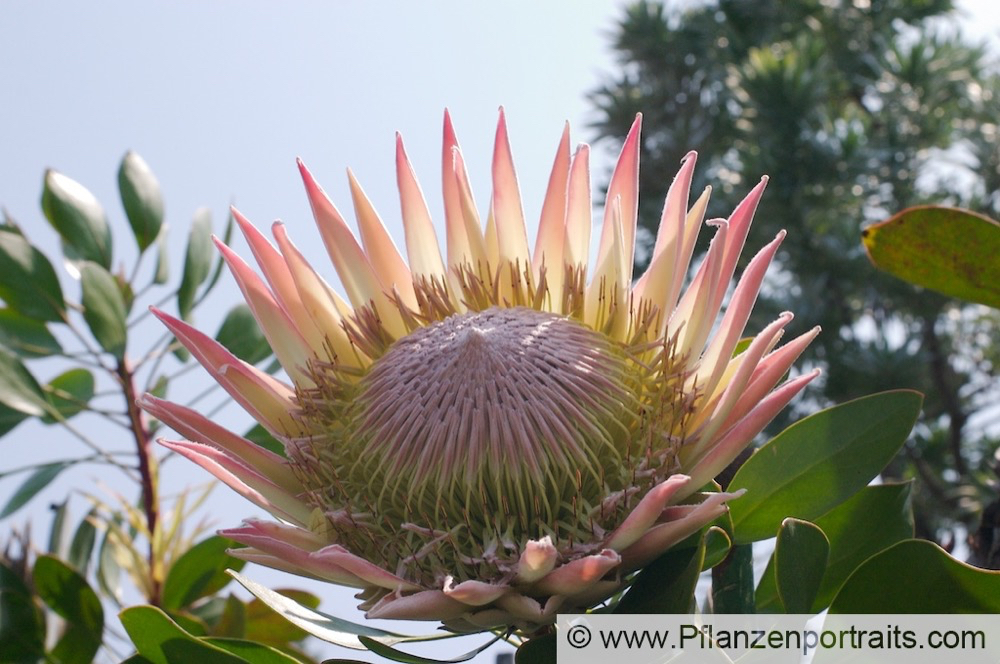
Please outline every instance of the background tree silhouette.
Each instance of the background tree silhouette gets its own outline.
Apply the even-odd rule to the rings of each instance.
[[[1000,145],[996,115],[1000,77],[986,47],[965,39],[945,20],[953,5],[948,0],[865,0],[843,1],[720,0],[681,10],[645,1],[628,6],[612,36],[622,67],[591,93],[599,138],[622,138],[636,112],[644,112],[641,225],[654,229],[660,212],[654,192],[666,189],[679,161],[691,148],[700,152],[700,183],[717,182],[708,216],[726,209],[764,173],[771,179],[748,242],[760,247],[782,228],[790,230],[756,324],[784,309],[795,310],[801,330],[818,323],[825,331],[810,349],[805,363],[825,367],[824,379],[800,408],[847,400],[878,390],[909,386],[927,394],[923,417],[902,454],[886,471],[887,478],[916,478],[917,534],[951,546],[967,530],[976,530],[983,507],[997,497],[992,454],[997,447],[996,370],[1000,353],[997,312],[923,291],[876,271],[868,262],[859,239],[860,228],[910,206],[931,203],[964,206],[996,218],[1000,209]],[[775,427],[799,416],[792,411]]]

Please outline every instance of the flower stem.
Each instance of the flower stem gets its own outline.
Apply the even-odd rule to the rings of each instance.
[[[734,545],[724,561],[712,569],[712,602],[714,614],[752,614],[756,612],[754,597],[752,544]]]
[[[753,571],[753,553],[752,544],[733,545],[724,561],[712,568],[712,598],[713,612],[717,614],[752,614],[756,612]],[[752,454],[752,450],[747,447],[715,479],[724,490],[728,488],[730,483],[738,470]]]
[[[159,514],[159,506],[156,461],[153,451],[153,444],[148,421],[145,414],[136,403],[137,396],[134,373],[122,359],[115,370],[123,390],[131,429],[135,438],[142,493],[142,503],[149,535],[150,603],[159,606],[162,583],[162,572],[156,545]]]

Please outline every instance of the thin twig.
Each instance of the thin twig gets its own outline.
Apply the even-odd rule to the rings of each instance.
[[[155,467],[156,463],[147,415],[139,408],[134,380],[134,374],[123,359],[118,365],[117,374],[122,387],[131,423],[131,429],[135,438],[142,492],[142,501],[149,537],[150,604],[159,605],[162,580],[157,572],[159,567],[155,545],[159,514],[158,484]]]

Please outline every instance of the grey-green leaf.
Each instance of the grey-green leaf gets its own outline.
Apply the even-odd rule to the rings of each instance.
[[[1,308],[0,313],[0,343],[21,357],[32,358],[45,357],[62,352],[61,345],[48,329],[44,321],[29,317],[9,308]]]
[[[187,319],[194,305],[196,292],[198,288],[208,276],[210,272],[213,247],[211,239],[211,219],[209,210],[201,207],[195,214],[188,240],[181,283],[177,292],[178,308],[181,318]]]
[[[65,321],[66,313],[62,290],[54,269],[49,260],[20,234],[13,232],[0,232],[0,299],[4,300],[10,308],[27,317],[41,321]]]
[[[40,416],[48,412],[50,407],[43,391],[35,378],[19,360],[5,351],[0,350],[0,404],[27,415]]]
[[[146,162],[136,152],[128,151],[121,162],[118,174],[119,189],[123,206],[132,229],[140,252],[145,251],[157,238],[164,219],[164,205],[159,183]]]
[[[67,245],[72,247],[78,257],[82,259],[92,261],[110,270],[112,254],[112,240],[104,209],[92,193],[79,183],[62,174],[50,169],[45,172],[42,199],[42,208],[46,217]]]
[[[109,272],[99,265],[87,262],[81,266],[82,299],[83,316],[95,338],[104,350],[112,354],[119,359],[123,358],[127,339],[126,322],[126,306],[117,282]]]

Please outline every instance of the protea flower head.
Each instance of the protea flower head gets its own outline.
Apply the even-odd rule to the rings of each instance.
[[[277,521],[251,520],[220,533],[244,545],[232,555],[281,570],[360,589],[361,608],[372,618],[439,620],[457,631],[509,626],[528,634],[566,612],[586,610],[622,589],[634,572],[724,512],[733,494],[711,490],[711,481],[813,376],[810,372],[777,385],[818,329],[777,347],[790,312],[759,331],[743,352],[734,353],[783,231],[749,262],[718,321],[765,180],[756,186],[728,218],[709,221],[716,231],[708,252],[687,288],[683,288],[708,199],[708,189],[688,208],[688,193],[697,156],[689,153],[668,193],[648,270],[633,283],[632,266],[637,221],[639,117],[629,133],[609,186],[595,263],[588,266],[592,205],[586,144],[570,155],[568,125],[562,136],[545,197],[533,252],[529,244],[502,110],[492,164],[493,196],[483,228],[451,122],[444,116],[443,181],[447,255],[442,257],[425,200],[398,137],[396,164],[408,262],[403,259],[356,179],[348,173],[361,243],[301,161],[299,166],[323,241],[347,294],[345,302],[303,258],[279,222],[273,226],[276,247],[235,210],[263,279],[222,242],[219,248],[291,383],[283,382],[247,364],[186,323],[157,311],[157,315],[237,402],[284,444],[285,456],[268,452],[187,408],[146,395],[141,405],[189,439],[164,442],[276,517]]]

